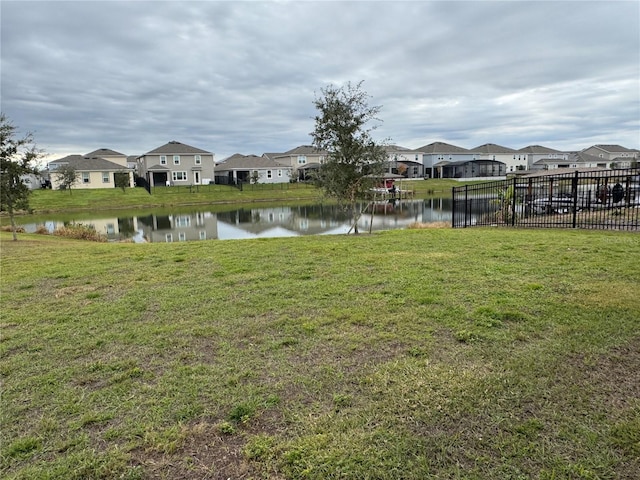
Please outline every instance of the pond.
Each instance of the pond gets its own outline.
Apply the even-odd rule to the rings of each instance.
[[[131,240],[138,243],[236,239],[331,234],[347,234],[352,226],[348,215],[336,205],[314,203],[296,205],[230,206],[228,210],[221,211],[204,206],[134,212],[99,212],[75,214],[54,214],[42,216],[30,223],[28,219],[21,225],[29,234],[44,226],[50,233],[56,229],[69,224],[91,225],[111,241]],[[388,200],[371,203],[358,222],[360,232],[402,229],[415,222],[427,223],[440,222],[451,223],[451,198],[438,198],[434,199]]]

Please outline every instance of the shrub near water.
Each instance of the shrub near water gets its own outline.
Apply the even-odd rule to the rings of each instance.
[[[53,232],[54,235],[69,238],[100,242],[106,242],[107,240],[106,236],[96,231],[94,227],[90,225],[77,224],[75,225],[68,225],[58,229]]]

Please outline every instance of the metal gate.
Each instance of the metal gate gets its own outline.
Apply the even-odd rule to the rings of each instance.
[[[640,168],[619,170],[578,171],[555,175],[545,171],[505,180],[459,186],[452,189],[453,205],[452,228],[462,228],[476,226],[508,226],[546,228],[582,228],[587,229],[640,230]]]

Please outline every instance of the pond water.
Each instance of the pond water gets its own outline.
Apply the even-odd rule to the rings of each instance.
[[[224,211],[214,210],[205,206],[177,208],[173,210],[115,212],[49,215],[32,222],[27,221],[21,225],[29,234],[44,226],[49,232],[68,224],[92,225],[97,231],[104,234],[112,241],[131,240],[135,242],[165,242],[236,239],[270,237],[289,237],[293,236],[348,233],[352,226],[348,216],[337,205],[311,204],[253,207],[236,206]],[[392,200],[376,202],[361,216],[358,225],[360,232],[402,229],[414,222],[430,223],[437,222],[451,223],[451,198],[446,198],[432,199]]]

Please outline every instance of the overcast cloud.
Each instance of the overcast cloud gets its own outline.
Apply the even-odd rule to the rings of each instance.
[[[525,1],[293,2],[215,1],[184,2],[170,1],[1,1],[1,108],[21,131],[33,131],[38,145],[52,155],[46,160],[108,148],[130,155],[141,155],[173,139],[213,152],[219,161],[234,153],[255,154],[284,151],[310,142],[314,114],[313,99],[325,85],[363,82],[373,105],[382,105],[377,137],[414,149],[437,140],[468,148],[491,142],[517,149],[534,143],[562,150],[579,150],[600,142],[640,149],[640,1]]]

